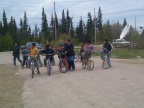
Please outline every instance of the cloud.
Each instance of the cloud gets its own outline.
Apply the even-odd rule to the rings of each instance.
[[[126,0],[98,0],[94,2],[95,1],[87,0],[82,0],[80,3],[80,0],[77,2],[68,2],[68,0],[56,0],[56,10],[58,18],[60,19],[62,15],[62,10],[64,9],[66,14],[66,9],[69,9],[70,16],[73,16],[73,21],[75,26],[79,23],[80,17],[81,16],[82,16],[85,23],[86,23],[87,19],[87,13],[90,12],[91,12],[93,18],[94,14],[94,7],[96,11],[97,14],[98,10],[98,9],[100,6],[103,14],[103,23],[104,23],[108,20],[110,20],[110,22],[119,20],[121,24],[122,22],[123,24],[123,19],[126,18],[127,22],[131,24],[132,24],[133,28],[135,25],[135,17],[137,17],[137,27],[142,26],[143,22],[143,16],[144,18],[143,12],[144,11],[139,9],[144,9],[143,4],[144,6],[144,1],[142,0],[134,0],[130,1]],[[45,12],[47,15],[48,21],[50,21],[51,15],[53,13],[54,9],[54,0],[20,0],[0,0],[0,20],[2,20],[2,17],[3,9],[5,9],[8,20],[10,20],[10,17],[13,16],[16,20],[18,26],[21,18],[23,18],[25,11],[27,14],[29,26],[30,24],[33,29],[34,27],[36,22],[39,25],[37,26],[41,26],[41,21],[42,7],[44,7],[45,11]],[[136,11],[129,11],[131,10],[138,10]],[[89,1],[87,2],[82,2],[84,1]],[[126,12],[121,12],[123,11],[128,11]],[[118,13],[115,12],[120,12]]]

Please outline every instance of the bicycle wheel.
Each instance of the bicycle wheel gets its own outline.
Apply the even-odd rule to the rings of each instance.
[[[52,64],[53,67],[55,64],[55,59],[54,59],[51,64]]]
[[[32,77],[33,79],[34,73],[34,63],[31,63],[31,65]]]
[[[86,60],[83,60],[82,63],[82,68],[85,69],[86,67]]]
[[[58,66],[61,73],[66,73],[68,68],[68,64],[66,60],[60,60],[60,61]]]
[[[87,68],[89,71],[93,70],[94,66],[94,62],[92,60],[88,60],[87,64]]]
[[[79,59],[79,55],[75,55],[75,57],[74,61],[77,62]]]
[[[47,70],[49,77],[51,74],[51,65],[50,60],[47,60]]]
[[[104,69],[108,69],[109,67],[108,68],[108,64],[107,60],[103,60],[102,65],[103,70]]]

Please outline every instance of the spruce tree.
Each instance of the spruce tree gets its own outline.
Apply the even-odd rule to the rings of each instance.
[[[48,25],[47,18],[43,7],[42,9],[42,19],[41,30],[41,34],[46,38],[44,39],[48,39],[49,32],[48,28],[49,30]]]
[[[3,26],[1,20],[0,22],[0,36],[2,36],[3,32]]]
[[[71,20],[73,19],[70,18],[68,9],[67,8],[67,12],[66,21],[66,28],[68,33],[70,28],[71,24]]]
[[[91,13],[88,13],[87,27],[86,37],[85,38],[86,40],[90,40],[93,41],[94,40],[93,36],[94,38],[94,27],[91,15]]]
[[[23,25],[23,33],[24,39],[26,42],[28,38],[27,33],[28,35],[28,21],[27,17],[26,12],[24,12],[24,16]]]
[[[123,27],[124,28],[127,24],[126,18],[124,18]]]
[[[63,9],[62,13],[61,26],[61,32],[62,34],[67,33],[68,33],[67,29],[66,28],[66,22],[65,13]]]
[[[8,30],[8,24],[6,14],[4,9],[3,12],[3,20],[2,18],[3,22],[3,35],[6,35],[6,33]]]

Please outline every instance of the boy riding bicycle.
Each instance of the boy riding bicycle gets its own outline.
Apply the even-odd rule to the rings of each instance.
[[[22,50],[23,61],[22,65],[24,68],[25,63],[28,58],[28,51],[25,46],[23,52]]]
[[[30,51],[30,57],[28,59],[28,63],[30,66],[31,61],[34,60],[34,64],[37,69],[37,73],[40,74],[38,62],[37,63],[38,59],[38,50],[35,46],[37,45],[34,43],[32,43]]]
[[[90,40],[87,40],[86,43],[84,51],[82,54],[82,58],[85,58],[83,59],[87,58],[91,58],[91,54],[94,53],[94,48],[92,44],[90,44]]]
[[[62,58],[64,60],[66,60],[66,57],[63,44],[61,43],[58,45],[60,46],[57,50],[58,57],[59,59]],[[61,56],[61,57],[60,58],[60,56]]]
[[[104,39],[103,51],[102,49],[100,52],[102,61],[103,59],[104,61],[104,54],[107,54],[108,66],[109,67],[111,67],[110,56],[110,52],[112,51],[112,47],[110,43],[109,44],[108,39]]]
[[[46,57],[44,59],[44,66],[46,66],[46,61],[49,57],[51,64],[54,58],[53,59],[53,55],[56,53],[52,50],[54,49],[51,49],[51,47],[48,43],[48,45],[46,45],[46,49],[41,51],[42,56],[45,54],[52,54],[50,55],[46,55]]]

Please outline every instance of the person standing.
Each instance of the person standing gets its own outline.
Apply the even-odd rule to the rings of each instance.
[[[13,67],[17,66],[16,65],[16,57],[21,64],[22,61],[20,59],[20,51],[18,50],[20,50],[18,45],[17,44],[16,42],[15,45],[13,48],[13,65],[14,63]]]
[[[65,48],[65,52],[68,64],[69,64],[69,70],[73,69],[71,70],[74,71],[75,69],[74,59],[75,57],[74,46],[72,42],[71,43],[70,39],[66,39],[66,44],[64,50]]]

